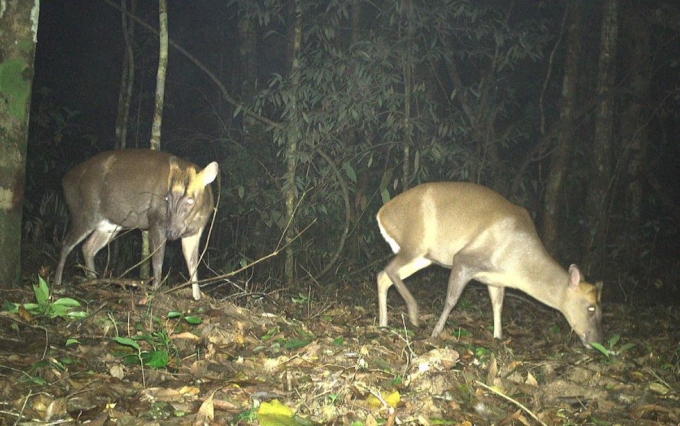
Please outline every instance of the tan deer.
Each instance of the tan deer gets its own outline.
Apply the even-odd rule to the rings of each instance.
[[[493,308],[494,338],[502,339],[501,315],[505,288],[518,289],[547,305],[562,312],[574,331],[585,345],[602,342],[601,282],[594,285],[585,282],[577,266],[571,265],[568,272],[558,265],[547,253],[526,210],[513,204],[491,189],[471,183],[440,182],[423,184],[404,192],[388,202],[378,211],[377,220],[382,234],[396,255],[377,277],[380,326],[387,326],[387,291],[393,284],[406,302],[411,323],[418,326],[418,305],[402,280],[434,263],[451,269],[444,309],[432,332],[434,338],[442,332],[448,317],[468,282],[473,279],[487,285]]]

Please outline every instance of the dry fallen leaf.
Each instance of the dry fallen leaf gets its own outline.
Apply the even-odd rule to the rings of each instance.
[[[214,407],[213,400],[214,392],[212,392],[201,405],[197,414],[194,424],[199,425],[205,424],[206,420],[213,421],[214,419]]]
[[[115,364],[109,368],[109,374],[113,377],[118,379],[121,380],[125,377],[125,368],[124,366],[119,364]]]
[[[536,379],[531,373],[532,372],[528,372],[527,375],[526,384],[533,386],[538,386],[538,383]]]

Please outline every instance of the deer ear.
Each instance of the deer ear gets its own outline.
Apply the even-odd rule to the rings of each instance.
[[[577,265],[573,264],[569,266],[569,287],[572,288],[576,288],[582,280],[582,275]]]
[[[209,164],[199,173],[197,177],[203,184],[205,186],[213,182],[217,176],[219,170],[217,162],[214,161]]]

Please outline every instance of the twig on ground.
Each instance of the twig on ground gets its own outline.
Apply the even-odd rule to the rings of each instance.
[[[490,391],[507,400],[518,406],[519,408],[523,410],[543,426],[548,426],[543,422],[530,410],[520,402],[506,395],[498,390],[483,383],[477,380],[475,382],[479,385]]]

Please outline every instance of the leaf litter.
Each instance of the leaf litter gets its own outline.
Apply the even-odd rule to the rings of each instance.
[[[413,288],[421,305],[423,328],[415,329],[405,320],[403,302],[395,292],[390,292],[390,329],[377,328],[377,298],[372,282],[354,288],[347,286],[333,294],[325,288],[309,289],[304,296],[286,296],[280,291],[267,298],[243,298],[248,302],[236,305],[230,298],[208,293],[199,303],[181,290],[155,296],[113,286],[72,286],[58,292],[80,302],[84,317],[32,315],[19,307],[34,300],[30,291],[13,291],[3,295],[6,308],[0,314],[0,424],[51,423],[201,425],[205,424],[264,425],[487,425],[583,424],[604,425],[676,425],[680,423],[680,311],[677,306],[638,308],[622,305],[605,305],[604,330],[609,337],[601,350],[584,349],[560,314],[520,295],[505,298],[503,342],[491,339],[491,308],[482,286],[470,285],[439,339],[428,338],[440,310],[442,293]],[[7,302],[18,303],[13,312]]]

